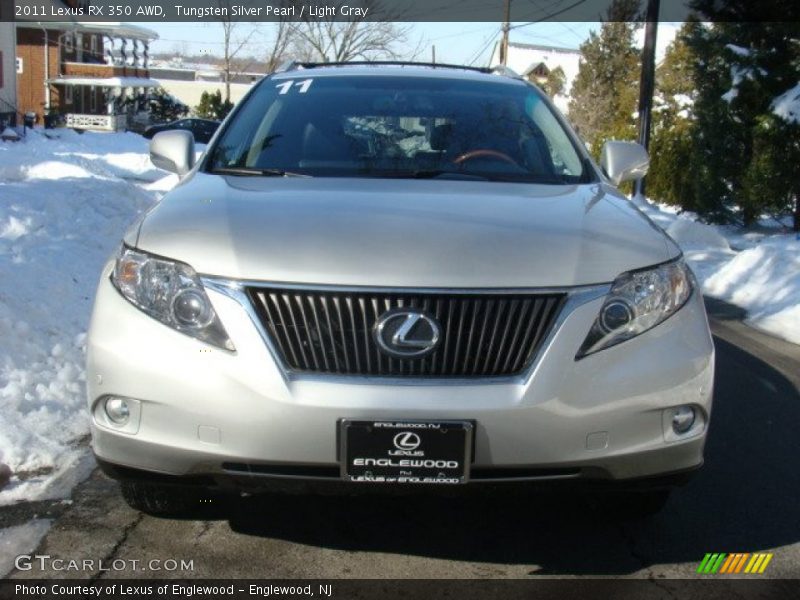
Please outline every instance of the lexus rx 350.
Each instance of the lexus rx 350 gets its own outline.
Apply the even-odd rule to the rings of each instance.
[[[564,480],[646,489],[640,506],[660,505],[667,487],[701,465],[711,409],[714,353],[701,294],[678,246],[614,187],[647,172],[647,153],[635,143],[607,142],[599,165],[539,88],[504,71],[405,64],[303,65],[290,66],[261,80],[227,118],[196,165],[191,134],[181,131],[160,132],[151,143],[152,162],[181,175],[181,183],[131,228],[101,274],[88,341],[88,394],[94,453],[105,471],[121,481],[127,501],[150,512],[172,510],[187,498],[174,484],[262,489],[291,481],[334,482],[353,492],[376,487],[393,490]]]

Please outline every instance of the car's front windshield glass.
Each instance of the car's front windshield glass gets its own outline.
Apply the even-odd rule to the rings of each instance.
[[[272,175],[281,173],[331,177],[464,178],[558,184],[572,184],[585,180],[585,164],[566,131],[537,90],[521,82],[499,78],[495,81],[438,77],[415,77],[404,75],[317,76],[310,70],[292,76],[267,79],[250,95],[213,150],[206,167],[208,171],[235,174]]]

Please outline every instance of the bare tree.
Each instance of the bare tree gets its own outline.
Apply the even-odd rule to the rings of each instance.
[[[230,103],[230,85],[232,76],[246,70],[247,67],[237,64],[236,58],[247,45],[259,27],[249,23],[237,22],[232,19],[231,0],[218,0],[219,8],[225,8],[226,16],[219,18],[223,31],[223,74],[225,86],[225,102]],[[237,35],[240,31],[242,24],[250,27],[249,31],[241,35]]]
[[[293,37],[293,29],[288,21],[282,19],[275,23],[274,36],[271,44],[268,50],[265,61],[266,65],[266,73],[272,73],[285,60],[289,52]]]
[[[171,51],[172,59],[178,62],[182,62],[184,58],[189,55],[189,50],[188,43],[184,41],[180,42],[175,42],[172,47]]]
[[[336,20],[332,17],[319,18],[307,17],[302,21],[290,24],[294,35],[293,53],[295,57],[304,60],[315,60],[323,62],[343,62],[356,59],[369,60],[396,59],[409,52],[400,49],[408,41],[412,26],[398,23],[402,14],[389,8],[379,0],[364,0],[359,4],[369,10],[369,14],[374,20],[367,21],[360,19]],[[413,53],[419,55],[421,42]]]

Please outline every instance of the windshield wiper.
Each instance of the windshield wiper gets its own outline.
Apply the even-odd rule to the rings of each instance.
[[[287,177],[311,177],[310,175],[288,171],[282,169],[270,168],[236,167],[216,167],[208,171],[213,174],[241,176]]]

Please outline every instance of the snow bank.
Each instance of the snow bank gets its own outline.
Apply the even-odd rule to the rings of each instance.
[[[161,196],[143,187],[164,177],[165,173],[154,168],[147,158],[147,141],[135,134],[77,133],[63,129],[45,135],[38,130],[30,133],[24,141],[0,145],[0,340],[0,461],[9,465],[14,473],[11,482],[0,493],[0,506],[24,499],[34,500],[64,497],[91,470],[93,462],[88,451],[88,418],[85,410],[84,371],[85,334],[99,272],[132,220]],[[160,191],[166,191],[169,182],[163,182]]]
[[[667,233],[684,249],[713,249],[730,250],[730,246],[725,237],[714,228],[695,221],[684,219],[675,219],[666,229]]]
[[[748,310],[747,322],[757,328],[800,345],[800,242],[787,235],[774,238],[739,253],[704,281],[706,294],[727,300]]]
[[[682,249],[706,295],[727,301],[746,309],[748,313],[747,323],[755,328],[800,345],[800,241],[791,234],[781,234],[777,223],[761,222],[761,231],[744,233],[735,228],[701,224],[692,213],[677,214],[673,207],[648,204],[640,207],[652,220],[666,231]]]
[[[800,123],[800,82],[798,84],[773,100],[772,107],[773,113],[789,123]]]

